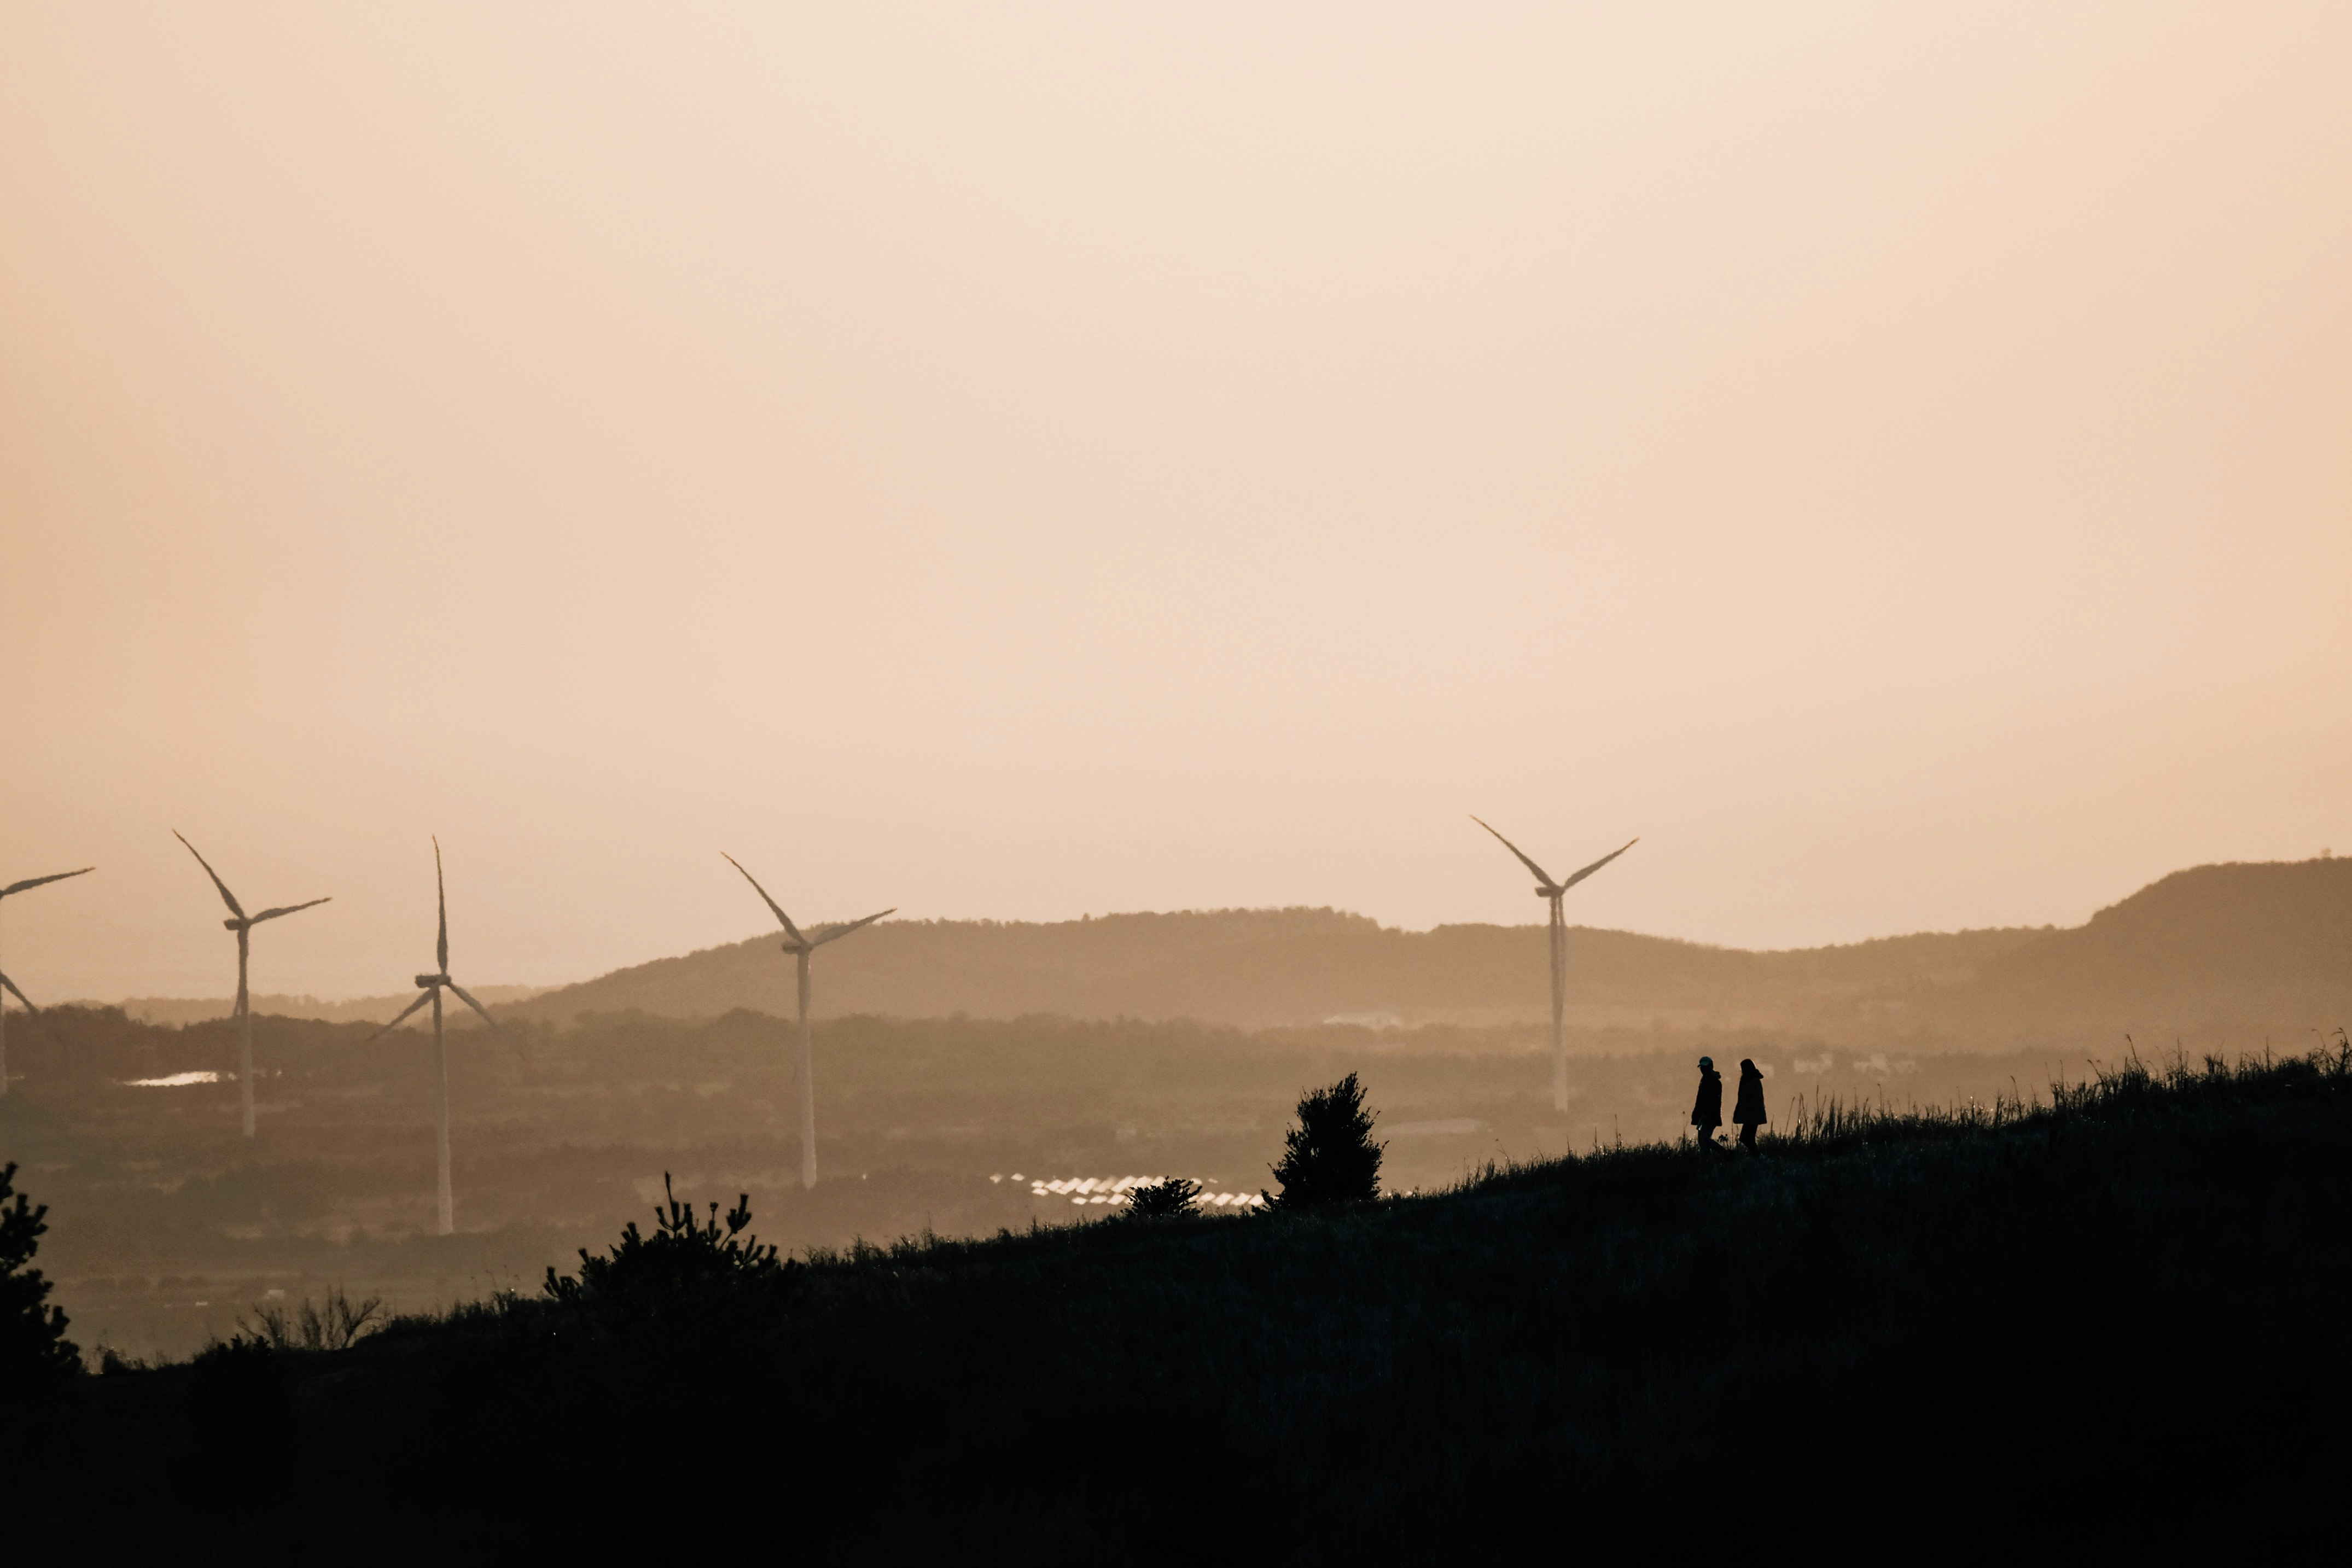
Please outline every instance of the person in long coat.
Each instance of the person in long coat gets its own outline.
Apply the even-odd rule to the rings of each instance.
[[[1738,1145],[1752,1154],[1755,1150],[1756,1128],[1769,1120],[1764,1108],[1761,1074],[1751,1060],[1742,1059],[1733,1120],[1740,1128]]]
[[[1700,1083],[1690,1120],[1696,1130],[1702,1153],[1719,1152],[1721,1147],[1715,1140],[1716,1130],[1722,1124],[1722,1080],[1713,1065],[1711,1057],[1702,1056],[1699,1060]]]

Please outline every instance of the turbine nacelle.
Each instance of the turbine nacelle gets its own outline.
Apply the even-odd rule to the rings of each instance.
[[[369,1045],[400,1027],[410,1018],[430,1006],[436,1097],[437,1229],[444,1236],[454,1233],[450,1151],[449,1088],[442,991],[446,990],[455,999],[474,1012],[490,1030],[512,1042],[512,1038],[481,1003],[451,977],[445,883],[437,837],[434,838],[436,901],[436,971],[413,975],[413,983],[420,992],[390,1020],[368,1037]]]
[[[251,1015],[247,985],[247,964],[250,947],[249,934],[255,925],[331,901],[322,897],[294,905],[273,907],[248,915],[223,880],[184,836],[173,829],[174,836],[190,851],[215,886],[230,915],[223,922],[224,928],[237,938],[238,963],[236,997],[234,1014],[240,1026],[239,1093],[242,1105],[242,1132],[249,1139],[256,1132],[252,1061]]]
[[[1496,839],[1538,880],[1534,892],[1550,905],[1549,937],[1550,950],[1554,1110],[1560,1113],[1568,1109],[1567,1051],[1564,1027],[1564,972],[1568,934],[1563,905],[1564,894],[1626,852],[1638,839],[1581,868],[1564,879],[1553,879],[1549,873],[1490,825],[1474,815],[1471,819]]]
[[[240,935],[259,924],[330,902],[330,898],[314,899],[296,905],[271,908],[248,915],[223,881],[194,846],[174,830],[174,834],[197,860],[215,887],[230,913],[230,916],[223,921],[224,929]],[[0,890],[2,895],[15,889]]]
[[[436,960],[438,971],[413,975],[413,983],[421,993],[393,1019],[369,1037],[367,1044],[383,1038],[430,1004],[434,1004],[436,1049],[440,1039],[441,1019],[437,998],[443,989],[477,1014],[490,1030],[503,1037],[512,1039],[481,1002],[456,982],[449,972],[446,893],[441,872],[440,855],[436,837],[435,843],[436,894]],[[290,911],[267,911],[254,918],[258,920]],[[445,1197],[446,1168],[444,1165]],[[446,1115],[446,1081],[444,1086]],[[446,1139],[446,1122],[442,1133]]]
[[[1536,892],[1538,896],[1549,900],[1555,899],[1625,852],[1639,840],[1633,840],[1618,850],[1581,868],[1564,880],[1555,883],[1547,871],[1491,826],[1473,814],[1472,820],[1496,838],[1539,880]]]
[[[895,907],[850,922],[818,928],[814,936],[803,931],[740,862],[722,852],[722,857],[734,866],[772,910],[787,935],[787,940],[779,946],[784,953],[797,956],[808,955],[815,948],[851,934],[896,912]]]
[[[721,852],[774,915],[786,936],[780,950],[795,958],[798,976],[798,1066],[795,1090],[800,1117],[801,1180],[804,1190],[816,1183],[815,1139],[810,1028],[811,956],[815,948],[839,939],[896,913],[895,906],[855,921],[814,927],[807,931],[797,925],[741,863]]]

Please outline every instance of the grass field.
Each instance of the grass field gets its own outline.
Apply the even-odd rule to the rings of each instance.
[[[1789,1549],[1942,1556],[2068,1544],[2099,1555],[2249,1548],[2336,1523],[2352,1371],[2342,1328],[2352,1204],[2352,1051],[2305,1058],[2120,1070],[2039,1103],[1922,1112],[1828,1108],[1784,1129],[1754,1161],[1648,1145],[1492,1171],[1454,1189],[1328,1214],[1108,1223],[818,1254],[784,1310],[752,1315],[690,1311],[620,1333],[523,1291],[451,1313],[404,1319],[346,1352],[276,1354],[283,1396],[231,1390],[188,1365],[89,1378],[64,1403],[9,1414],[0,1464],[65,1541],[231,1557],[323,1549],[364,1561],[696,1548],[815,1562],[1438,1562],[1605,1550]]]

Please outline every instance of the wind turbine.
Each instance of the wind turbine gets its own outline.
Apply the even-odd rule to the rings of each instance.
[[[1632,848],[1638,838],[1557,883],[1529,857],[1475,814],[1472,820],[1497,839],[1538,879],[1535,893],[1549,902],[1553,1059],[1553,1098],[1556,1112],[1564,1112],[1568,1109],[1567,1061],[1564,1029],[1564,998],[1567,931],[1562,904],[1563,894]]]
[[[296,905],[272,908],[248,917],[230,890],[184,835],[173,831],[205,870],[232,915],[223,925],[237,937],[238,977],[234,1012],[240,1028],[240,1085],[243,1135],[250,1139],[256,1134],[256,1115],[253,1085],[252,1029],[247,984],[250,927],[331,900],[324,897]]]
[[[438,914],[436,946],[436,972],[413,977],[422,994],[364,1043],[373,1043],[430,1003],[433,1016],[437,1106],[437,1234],[449,1235],[455,1231],[449,1133],[449,1099],[442,992],[446,988],[474,1010],[495,1032],[512,1040],[482,1004],[454,981],[449,973],[446,891],[436,835],[434,840]]]
[[[742,874],[775,915],[790,939],[781,946],[783,952],[796,956],[798,1009],[796,1089],[800,1126],[801,1177],[804,1190],[816,1184],[815,1131],[810,1023],[811,956],[815,948],[837,940],[895,912],[895,907],[854,922],[824,927],[813,937],[805,936],[741,864],[722,852],[722,856]]]
[[[87,867],[79,870],[21,880],[0,889],[0,900],[47,883],[84,874],[96,868]],[[7,1092],[5,1053],[5,997],[0,995],[0,1097]],[[15,996],[31,1015],[38,1016],[39,1010],[4,972],[0,972],[0,991]]]

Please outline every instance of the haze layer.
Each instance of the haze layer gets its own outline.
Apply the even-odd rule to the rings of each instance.
[[[180,827],[254,900],[337,899],[257,944],[257,988],[340,997],[397,989],[430,953],[429,831],[442,834],[469,975],[551,984],[751,935],[766,918],[716,854],[738,853],[800,914],[1063,919],[1116,909],[1331,905],[1404,926],[1540,919],[1521,873],[1465,820],[1475,809],[1559,870],[1642,833],[1642,847],[1574,894],[1579,923],[1761,947],[1970,926],[2063,925],[2177,867],[2351,846],[2352,684],[2338,601],[2352,559],[2352,17],[2343,8],[2011,5],[1720,8],[1032,7],[992,16],[862,5],[829,18],[759,7],[11,9],[0,24],[0,880],[96,862],[102,872],[6,910],[6,967],[37,997],[218,994],[230,959],[213,895],[166,832]]]

